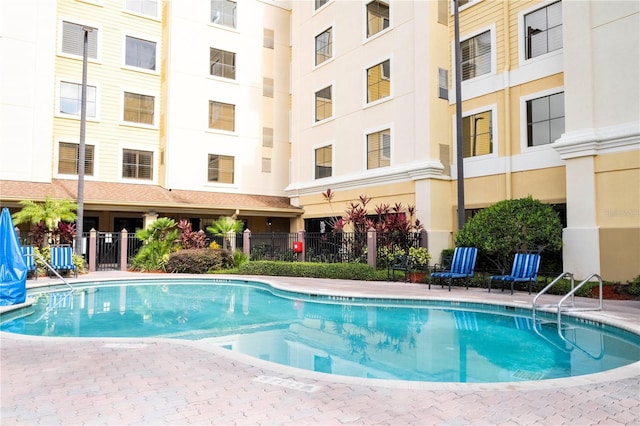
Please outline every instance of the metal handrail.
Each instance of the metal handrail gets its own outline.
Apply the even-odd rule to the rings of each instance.
[[[603,306],[603,283],[602,279],[599,275],[594,273],[590,275],[576,286],[574,289],[572,285],[572,290],[559,301],[557,305],[557,317],[558,327],[560,327],[561,316],[562,310],[562,305],[570,296],[572,299],[571,305],[572,305],[571,311],[585,311],[602,310]],[[576,292],[587,283],[594,277],[598,278],[599,284],[599,304],[597,308],[575,308],[573,301],[573,297]]]
[[[32,256],[36,257],[51,271],[59,278],[63,281],[63,283],[72,291],[76,291],[48,262],[41,255],[37,253],[33,253],[26,256]]]
[[[552,288],[557,282],[566,277],[570,278],[571,284],[571,291],[570,293],[572,297],[571,302],[574,303],[573,295],[574,285],[575,281],[572,273],[564,272],[557,277],[549,284],[538,293],[537,293],[532,302],[532,318],[535,324],[536,318],[536,304],[538,299],[544,294]],[[555,305],[542,305],[539,307],[551,307]]]

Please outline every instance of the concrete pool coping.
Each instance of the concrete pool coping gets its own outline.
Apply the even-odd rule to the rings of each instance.
[[[225,383],[228,387],[222,400],[216,398],[216,404],[226,405],[236,397],[249,397],[250,406],[263,404],[272,408],[263,410],[261,415],[240,410],[220,423],[254,424],[259,423],[303,424],[346,423],[345,418],[352,419],[355,424],[387,423],[424,424],[420,419],[431,419],[436,423],[462,422],[467,423],[509,423],[520,417],[523,424],[578,423],[588,424],[605,420],[615,423],[629,424],[640,420],[640,404],[636,395],[640,390],[640,362],[601,373],[570,378],[525,382],[491,383],[485,384],[404,382],[329,375],[278,365],[212,346],[206,342],[163,339],[90,339],[31,337],[1,333],[2,355],[2,418],[20,420],[25,396],[34,392],[21,385],[22,392],[15,393],[11,385],[19,380],[13,369],[31,372],[18,352],[28,347],[43,355],[45,360],[36,360],[31,369],[47,368],[46,358],[53,356],[80,357],[87,348],[99,358],[113,361],[114,353],[131,352],[183,352],[199,354],[198,364],[212,361],[225,367],[222,376],[215,375],[215,384]],[[259,280],[280,289],[309,294],[320,294],[341,297],[358,297],[448,300],[496,304],[529,308],[534,295],[519,291],[512,296],[507,292],[455,287],[450,292],[437,286],[428,291],[426,285],[400,283],[310,279],[306,278],[212,275],[215,279]],[[640,301],[622,301],[604,300],[604,311],[582,312],[580,316],[640,334]],[[454,404],[456,409],[444,410],[437,404],[437,416],[431,417],[428,404],[419,400],[416,407],[407,407],[406,420],[403,414],[386,418],[401,401],[396,401],[401,394],[414,399],[415,393],[429,395],[450,394],[453,400],[473,400],[476,407]],[[72,284],[87,282],[136,279],[179,278],[175,275],[122,272],[96,272],[67,280]],[[537,414],[539,402],[523,403],[514,399],[515,407],[502,407],[508,393],[541,394],[548,412],[541,417]],[[175,412],[157,423],[173,423],[172,419],[198,423],[197,416],[185,406],[174,403]],[[348,404],[336,411],[326,409],[343,393],[345,387],[356,393],[360,403]],[[304,408],[286,405],[284,413],[272,413],[291,392],[299,394],[296,398]],[[243,380],[246,387],[237,395],[231,391],[236,374],[252,370]],[[126,405],[128,388],[106,394],[117,404]],[[49,286],[61,280],[41,278],[29,281],[29,288]],[[166,375],[166,365],[146,372],[152,377]],[[568,413],[562,402],[574,408],[591,402],[594,406]],[[166,379],[169,387],[182,378],[169,375]],[[389,407],[381,418],[373,417],[381,409],[380,404]],[[559,296],[545,296],[543,304],[559,300]],[[146,417],[134,422],[153,423],[151,412]],[[135,375],[135,367],[118,367],[118,372],[123,369]],[[40,383],[35,374],[28,382],[37,387]],[[180,278],[204,278],[200,275],[179,275]],[[305,386],[320,390],[309,392],[299,389]],[[181,407],[188,412],[181,417],[177,413]],[[579,302],[596,303],[595,299],[584,299]],[[500,408],[495,405],[495,398],[501,401]],[[199,420],[209,423],[205,414]],[[601,395],[597,402],[592,401],[595,395]],[[192,393],[190,389],[182,391],[184,395]],[[387,398],[378,400],[382,392]],[[554,403],[561,405],[549,410]],[[93,414],[101,413],[98,406]],[[212,358],[201,356],[208,352]],[[60,415],[51,419],[65,419]],[[138,411],[132,408],[134,418]],[[200,396],[194,399],[203,403]]]

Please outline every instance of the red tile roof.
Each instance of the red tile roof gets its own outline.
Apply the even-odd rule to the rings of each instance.
[[[181,212],[185,213],[205,211],[210,214],[233,212],[238,209],[244,214],[277,213],[281,216],[293,217],[303,213],[302,209],[291,205],[288,197],[184,190],[171,190],[155,185],[85,181],[84,198],[84,210],[124,211],[142,211]],[[9,181],[0,181],[0,204],[15,204],[22,200],[43,201],[46,197],[76,200],[77,194],[77,180],[53,179],[51,183],[41,182]]]

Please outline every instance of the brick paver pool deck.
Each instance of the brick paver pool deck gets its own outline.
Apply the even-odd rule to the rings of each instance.
[[[640,362],[603,373],[571,378],[528,382],[485,384],[432,383],[385,381],[334,376],[286,367],[251,358],[197,341],[157,339],[90,339],[31,337],[0,332],[1,358],[1,398],[0,425],[49,425],[101,424],[108,425],[148,424],[285,425],[461,425],[472,424],[537,425],[635,425],[640,424]],[[428,291],[426,285],[294,278],[263,278],[283,288],[339,295],[386,297],[391,294],[412,298],[434,298],[472,301],[490,301],[529,306],[533,297],[524,292],[513,294],[455,287],[450,293],[438,286]],[[640,333],[640,301],[605,301],[604,311],[584,314]],[[70,283],[107,279],[136,278],[139,274],[120,272],[86,274]],[[29,284],[45,285],[48,280],[40,279]],[[559,299],[549,295],[544,303]]]

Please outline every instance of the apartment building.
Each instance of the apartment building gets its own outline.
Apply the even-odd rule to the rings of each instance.
[[[374,198],[370,205],[401,203],[414,206],[427,232],[429,249],[435,255],[452,244],[457,226],[457,184],[454,8],[449,0],[413,1],[130,0],[7,0],[2,4],[2,134],[0,164],[0,202],[15,209],[21,199],[43,199],[45,195],[75,199],[79,132],[78,86],[82,73],[77,37],[73,43],[64,36],[89,26],[87,161],[85,223],[106,230],[140,226],[160,215],[189,219],[201,227],[219,216],[238,213],[252,231],[318,231],[362,194]],[[556,207],[564,222],[564,269],[582,277],[595,272],[610,280],[627,280],[640,274],[640,34],[640,3],[627,1],[527,0],[459,0],[460,29],[463,166],[466,216],[500,200],[532,196]],[[321,194],[329,188],[336,194],[329,204]]]
[[[2,204],[17,210],[21,199],[43,200],[47,197],[77,199],[84,37],[87,33],[87,104],[86,108],[84,230],[137,230],[160,216],[189,219],[196,229],[203,229],[220,216],[235,215],[254,231],[289,231],[289,219],[303,213],[301,209],[291,205],[283,190],[288,183],[289,151],[289,10],[273,2],[245,1],[79,0],[3,1],[3,56],[2,197]]]

